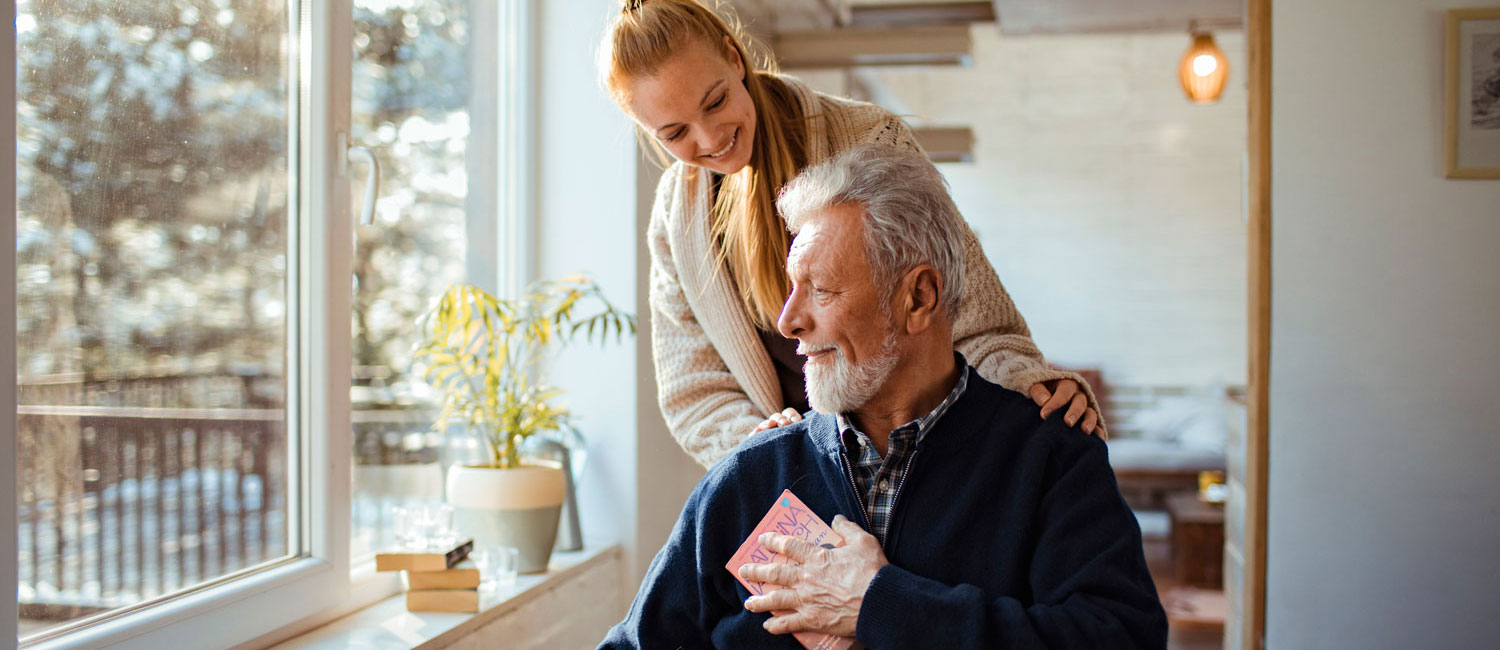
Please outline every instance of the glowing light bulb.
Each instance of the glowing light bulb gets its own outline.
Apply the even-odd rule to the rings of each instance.
[[[1202,77],[1206,77],[1213,73],[1218,67],[1217,60],[1212,55],[1206,54],[1200,54],[1193,59],[1192,64],[1193,73],[1198,76]]]
[[[1214,43],[1212,35],[1206,32],[1193,32],[1192,37],[1192,44],[1178,61],[1178,77],[1183,90],[1191,101],[1201,104],[1212,103],[1218,99],[1224,87],[1230,68],[1226,58]]]

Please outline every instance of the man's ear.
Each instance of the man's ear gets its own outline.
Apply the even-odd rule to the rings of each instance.
[[[942,278],[938,271],[932,265],[922,264],[908,271],[902,281],[903,294],[902,307],[906,321],[906,330],[908,334],[920,334],[932,326],[941,314]]]

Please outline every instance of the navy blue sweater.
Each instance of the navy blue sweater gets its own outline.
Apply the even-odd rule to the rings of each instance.
[[[880,570],[866,592],[855,637],[870,648],[1164,648],[1168,624],[1145,563],[1137,523],[1119,493],[1102,440],[1067,429],[1059,412],[1043,422],[1029,398],[982,380],[975,372],[966,391],[923,441],[897,494],[884,553],[891,563]],[[657,554],[625,620],[611,630],[600,648],[801,648],[790,635],[774,636],[761,627],[768,614],[747,612],[741,604],[750,595],[724,567],[784,488],[790,489],[826,522],[839,513],[868,529],[832,415],[814,414],[796,424],[752,437],[709,471],[690,497],[668,542]]]

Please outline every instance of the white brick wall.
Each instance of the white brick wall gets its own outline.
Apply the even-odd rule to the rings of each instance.
[[[974,27],[974,66],[967,68],[901,68],[868,73],[915,124],[970,125],[976,132],[975,162],[942,165],[961,210],[978,233],[995,268],[1018,303],[1042,349],[1055,364],[1102,367],[1109,382],[1184,386],[1218,380],[1241,385],[1246,377],[1245,230],[1242,219],[1242,164],[1245,140],[1244,43],[1240,32],[1215,35],[1230,60],[1230,85],[1217,105],[1199,106],[1186,101],[1176,81],[1176,64],[1189,42],[1187,33],[1002,37],[992,24]]]

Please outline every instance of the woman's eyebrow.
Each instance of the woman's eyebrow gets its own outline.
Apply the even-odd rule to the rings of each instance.
[[[701,107],[708,102],[709,96],[718,88],[724,84],[724,79],[718,79],[704,94],[699,105]],[[660,135],[660,132],[669,128],[680,125],[675,122],[660,126],[654,131]]]

